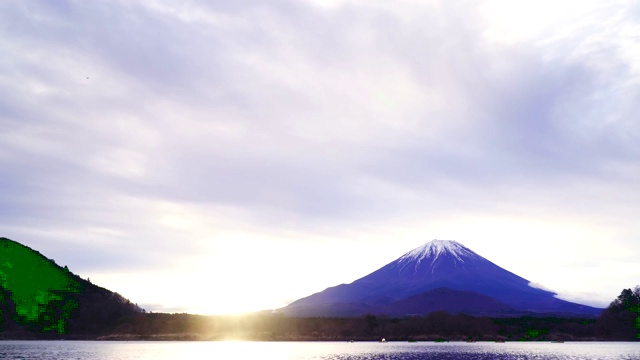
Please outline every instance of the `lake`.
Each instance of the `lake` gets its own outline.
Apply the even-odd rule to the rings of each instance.
[[[60,341],[0,341],[0,360],[81,360],[85,359],[100,360],[224,359],[283,359],[302,360],[321,359],[325,360],[366,359],[404,360],[431,359],[466,359],[473,360],[496,359],[515,360],[538,359],[640,359],[640,343],[581,342],[561,343],[542,343],[538,342],[524,343],[475,343],[453,342],[449,343],[365,342],[348,343],[344,342],[179,342]]]

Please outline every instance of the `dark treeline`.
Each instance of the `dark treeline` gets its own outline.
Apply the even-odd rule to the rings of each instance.
[[[23,316],[17,313],[10,293],[6,290],[0,288],[0,339],[94,339],[102,335],[110,333],[118,326],[124,322],[138,320],[145,322],[143,310],[120,295],[99,287],[91,285],[85,288],[78,294],[61,293],[58,299],[40,306],[41,311],[37,319],[33,321],[25,321]],[[62,332],[50,325],[57,323],[62,317],[64,321],[64,327]],[[75,304],[73,308],[69,309],[68,303]],[[71,314],[63,317],[65,311]]]
[[[635,289],[624,289],[621,293],[609,306],[598,319],[598,330],[601,337],[609,339],[622,340],[640,340],[640,286],[636,286]]]
[[[257,314],[242,316],[203,316],[184,314],[167,314],[157,313],[141,314],[123,319],[104,339],[159,339],[221,340],[230,339],[259,340],[317,340],[321,341],[372,340],[382,339],[408,341],[462,340],[489,341],[552,341],[556,340],[571,341],[607,340],[612,341],[640,341],[640,286],[633,289],[624,289],[598,319],[523,316],[512,318],[497,318],[475,317],[460,314],[454,315],[444,312],[434,312],[422,317],[391,318],[383,316],[366,315],[354,318],[297,318],[274,314]]]
[[[240,316],[207,316],[184,314],[146,313],[139,311],[125,311],[114,305],[123,301],[97,302],[98,306],[83,308],[70,319],[69,333],[63,334],[22,331],[16,332],[2,332],[0,338],[55,338],[121,340],[232,340],[303,341],[370,341],[384,338],[391,341],[435,341],[439,340],[508,341],[579,341],[602,340],[625,341],[640,340],[640,286],[633,290],[625,289],[597,319],[562,318],[558,317],[534,317],[498,318],[476,317],[461,314],[455,315],[444,312],[434,312],[425,316],[397,318],[369,315],[351,318],[295,318],[277,314],[265,313]],[[10,310],[10,306],[4,310],[5,318]],[[121,316],[113,316],[120,312]],[[111,319],[107,322],[105,316]]]
[[[322,341],[377,340],[384,338],[391,341],[400,340],[433,341],[437,340],[520,341],[545,340],[597,340],[597,321],[593,319],[574,319],[525,317],[502,319],[481,318],[464,315],[452,315],[445,312],[434,312],[422,317],[394,318],[370,315],[354,318],[295,318],[269,314],[225,317],[219,316],[201,316],[185,314],[147,314],[123,323],[102,339],[158,339],[221,340],[230,339],[253,340],[289,340],[293,341],[314,340]]]

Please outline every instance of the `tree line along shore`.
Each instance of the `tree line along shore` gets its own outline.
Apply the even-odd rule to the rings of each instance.
[[[120,317],[99,327],[79,326],[83,331],[61,334],[53,332],[40,332],[24,328],[0,333],[0,339],[62,339],[95,340],[206,340],[299,341],[376,341],[384,338],[389,341],[632,341],[640,341],[640,286],[633,289],[625,289],[598,318],[575,318],[526,316],[507,318],[474,317],[462,314],[455,315],[440,311],[421,316],[396,318],[372,315],[348,318],[308,318],[288,317],[280,314],[266,313],[232,316],[208,316],[185,314],[150,313],[142,312]]]

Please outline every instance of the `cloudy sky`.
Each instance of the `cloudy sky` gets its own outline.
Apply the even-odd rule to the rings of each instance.
[[[623,289],[640,283],[640,61],[640,4],[636,1],[450,1],[446,0],[350,1],[335,0],[211,1],[11,1],[0,1],[0,234],[30,246],[83,277],[119,293],[151,311],[184,311],[203,314],[231,313],[276,308],[329,286],[352,282],[432,239],[455,239],[495,263],[571,301],[604,307]]]

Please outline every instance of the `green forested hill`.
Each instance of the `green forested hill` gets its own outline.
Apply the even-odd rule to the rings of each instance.
[[[97,334],[107,331],[124,318],[142,312],[137,306],[115,293],[92,284],[69,271],[67,267],[61,267],[38,252],[19,243],[6,238],[0,238],[0,303],[1,320],[0,327],[5,336],[13,334]]]

